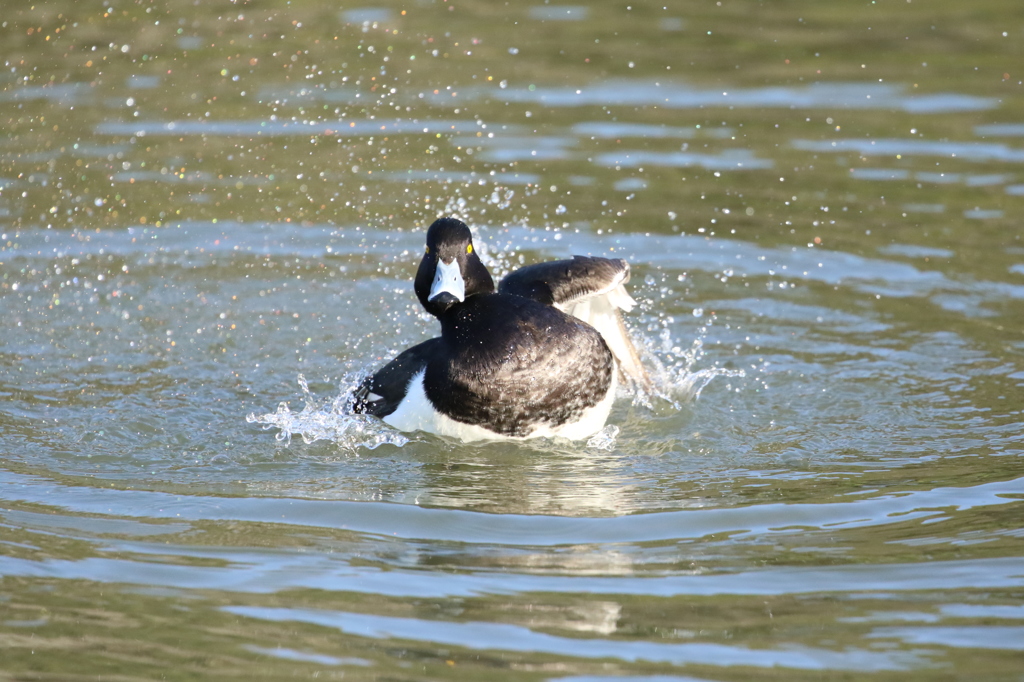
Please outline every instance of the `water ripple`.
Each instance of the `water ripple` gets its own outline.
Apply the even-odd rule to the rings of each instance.
[[[959,509],[1021,503],[1007,496],[1024,494],[1024,478],[961,488],[941,488],[825,504],[765,504],[748,507],[702,509],[598,518],[506,514],[494,515],[450,509],[436,509],[387,503],[269,498],[216,498],[128,490],[112,491],[86,487],[63,486],[34,476],[0,472],[1,499],[45,504],[62,499],[62,508],[76,512],[187,520],[206,519],[248,521],[329,528],[416,539],[502,545],[545,546],[597,543],[637,543],[699,537],[726,532],[734,537],[792,534],[814,529],[861,528],[942,516],[937,508],[952,507]]]
[[[439,643],[471,649],[544,653],[598,659],[613,658],[632,662],[641,660],[679,665],[690,664],[733,666],[783,667],[812,670],[900,670],[923,665],[928,660],[917,654],[906,652],[880,652],[863,649],[837,651],[795,645],[786,649],[759,649],[708,643],[660,643],[619,639],[571,638],[536,632],[525,627],[501,623],[475,622],[461,623],[335,611],[289,608],[226,606],[222,610],[236,615],[274,622],[300,622],[338,629],[347,634],[378,639],[392,638]]]
[[[864,156],[878,155],[883,156],[934,156],[956,158],[979,162],[990,161],[1024,162],[1024,149],[1012,148],[1004,144],[993,143],[938,141],[892,138],[867,139],[812,140],[796,139],[791,143],[794,148],[804,151],[819,152],[854,152]]]
[[[463,93],[467,96],[503,99],[508,102],[535,103],[552,107],[606,106],[656,106],[681,109],[696,109],[713,107],[806,109],[817,108],[853,110],[876,109],[900,110],[917,113],[937,113],[986,110],[997,106],[998,99],[951,93],[940,93],[929,95],[908,95],[905,87],[874,83],[817,83],[805,86],[776,86],[772,87],[707,89],[671,82],[641,82],[634,80],[613,80],[576,87],[512,87],[502,90],[479,90]],[[438,96],[442,102],[448,99]]]
[[[595,157],[595,163],[607,166],[623,167],[654,166],[677,167],[700,167],[712,170],[747,170],[766,169],[774,166],[774,162],[766,159],[757,159],[750,150],[733,149],[717,154],[708,154],[685,152],[652,152],[640,150],[623,150],[612,153],[600,154]]]
[[[280,136],[303,135],[365,136],[377,134],[426,134],[475,132],[487,127],[482,122],[463,120],[432,120],[402,119],[358,120],[341,119],[334,121],[314,121],[236,120],[232,121],[214,120],[202,120],[103,122],[96,126],[96,133],[101,135],[154,136],[181,136],[188,135],[211,136]]]

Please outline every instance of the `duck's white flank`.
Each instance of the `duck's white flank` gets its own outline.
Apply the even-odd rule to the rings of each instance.
[[[383,418],[384,422],[401,431],[422,431],[460,439],[464,441],[489,440],[519,440],[538,437],[560,437],[572,440],[579,440],[592,436],[604,427],[614,401],[617,384],[617,371],[613,371],[611,384],[605,397],[595,405],[585,410],[578,421],[557,427],[541,424],[526,436],[512,437],[500,434],[480,426],[459,422],[437,411],[426,396],[423,382],[425,370],[421,370],[411,379],[405,396],[396,411]],[[544,415],[537,415],[541,420]]]

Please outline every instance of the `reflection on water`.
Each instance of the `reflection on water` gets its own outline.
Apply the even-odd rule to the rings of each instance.
[[[716,680],[853,676],[1018,678],[1023,617],[1020,537],[1024,252],[1019,226],[1024,102],[1004,2],[760,5],[753,3],[498,6],[445,2],[342,7],[311,3],[217,7],[171,0],[157,4],[55,2],[11,7],[0,22],[0,305],[6,325],[0,348],[0,623],[4,671],[16,677],[260,675],[406,679]],[[602,437],[592,442],[455,443],[348,414],[346,399],[362,374],[437,331],[410,291],[425,225],[451,213],[474,226],[482,258],[497,276],[524,264],[584,254],[629,258],[637,307],[628,322],[658,380],[655,395],[620,395]]]

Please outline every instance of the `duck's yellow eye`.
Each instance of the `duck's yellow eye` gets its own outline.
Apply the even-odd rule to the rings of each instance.
[[[428,254],[430,253],[430,249],[429,246],[426,246],[425,249],[425,253]]]
[[[472,244],[468,244],[470,245],[467,245],[467,251],[466,249],[467,254],[471,254],[473,252],[473,248]]]

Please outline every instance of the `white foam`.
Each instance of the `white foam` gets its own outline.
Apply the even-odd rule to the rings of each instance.
[[[387,444],[401,446],[409,441],[408,437],[389,428],[375,417],[352,413],[351,406],[353,392],[358,383],[353,381],[349,389],[332,398],[317,401],[310,392],[304,376],[300,374],[297,380],[304,395],[304,406],[300,412],[292,412],[287,403],[281,402],[275,412],[261,415],[251,413],[246,417],[249,423],[261,424],[265,430],[278,428],[277,440],[290,443],[292,435],[300,435],[307,445],[320,440],[327,440],[350,449],[365,448],[372,449]]]

